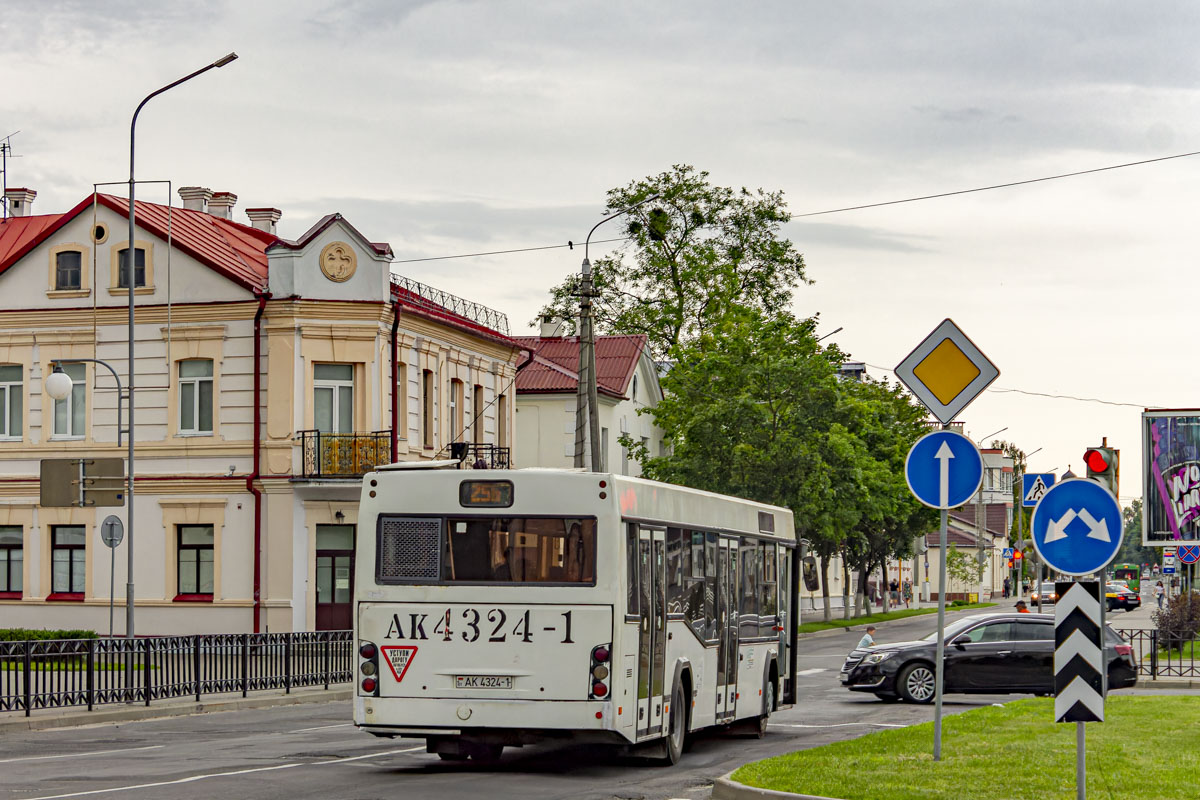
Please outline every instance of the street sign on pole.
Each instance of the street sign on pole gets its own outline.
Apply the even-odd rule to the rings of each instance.
[[[1190,565],[1200,561],[1200,545],[1180,545],[1177,550],[1177,555],[1179,562]]]
[[[1109,490],[1093,480],[1074,478],[1059,482],[1049,489],[1035,508],[1031,522],[1032,541],[1042,561],[1052,569],[1067,575],[1078,576],[1101,571],[1114,558],[1120,548],[1123,532],[1123,521],[1120,506]]]
[[[1104,718],[1105,681],[1104,677],[1105,663],[1103,639],[1104,619],[1099,581],[1083,582],[1056,582],[1056,590],[1054,670],[1056,722],[1075,722],[1077,727],[1076,743],[1077,751],[1076,766],[1077,798],[1086,798],[1086,722],[1102,722]]]
[[[981,454],[969,438],[949,430],[938,430],[925,435],[912,446],[906,459],[905,476],[912,494],[924,505],[939,509],[949,509],[963,505],[978,491],[983,475],[983,463]]]
[[[125,483],[124,460],[120,458],[75,458],[71,459],[42,459],[40,463],[40,505],[44,507],[98,506],[112,507],[125,505]]]
[[[895,374],[942,424],[947,424],[980,393],[998,377],[999,371],[951,319],[946,319],[897,366]]]
[[[113,635],[114,603],[115,597],[115,549],[122,541],[124,537],[124,526],[122,520],[115,515],[109,515],[104,520],[100,528],[100,535],[103,542],[110,550],[110,611],[109,615],[110,621],[109,638],[111,639]]]
[[[1014,549],[1010,547],[1003,549],[1002,558],[1006,560],[1013,558],[1014,554]]]
[[[1027,473],[1022,475],[1022,485],[1021,490],[1023,507],[1029,508],[1036,507],[1037,503],[1050,487],[1055,483],[1056,477],[1053,473]]]

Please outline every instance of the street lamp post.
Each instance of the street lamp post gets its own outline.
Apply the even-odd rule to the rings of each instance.
[[[127,514],[126,527],[127,541],[126,632],[126,638],[131,640],[135,637],[134,614],[134,515],[135,477],[135,315],[135,264],[136,260],[135,239],[135,145],[136,123],[141,110],[151,99],[212,69],[223,67],[238,58],[237,54],[232,52],[208,65],[156,90],[145,97],[136,108],[131,120],[130,137],[130,168],[128,192],[128,241],[125,264],[118,266],[124,268],[128,291],[128,395]]]
[[[1024,455],[1026,464],[1021,464],[1021,471],[1015,475],[1017,494],[1020,499],[1016,502],[1017,526],[1017,539],[1014,550],[1023,552],[1024,544],[1024,530],[1023,526],[1024,506],[1024,495],[1022,482],[1028,458],[1044,449],[1040,447],[1036,450]],[[1022,574],[1025,568],[1022,557],[1020,570],[1014,567],[1012,571],[1013,577],[1013,591],[1020,599],[1024,600],[1024,593],[1020,587]]]
[[[599,421],[595,352],[595,337],[592,307],[592,269],[588,254],[591,236],[600,225],[627,213],[646,203],[657,199],[660,195],[654,194],[605,217],[593,226],[585,240],[585,256],[582,263],[581,279],[579,376],[577,390],[576,431],[574,459],[574,466],[578,468],[589,466],[585,462],[586,443],[590,442],[590,469],[594,472],[600,472],[602,463],[599,441],[600,426]]]

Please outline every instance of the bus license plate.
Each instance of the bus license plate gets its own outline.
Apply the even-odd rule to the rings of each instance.
[[[513,689],[513,676],[508,676],[455,675],[456,688],[509,689]]]

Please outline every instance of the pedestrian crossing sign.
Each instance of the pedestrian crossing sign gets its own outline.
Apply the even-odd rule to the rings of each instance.
[[[1055,482],[1056,476],[1052,473],[1027,473],[1022,475],[1022,506],[1028,508],[1035,507],[1040,499]]]

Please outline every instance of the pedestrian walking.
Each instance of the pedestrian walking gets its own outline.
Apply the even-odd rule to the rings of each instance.
[[[875,626],[868,626],[863,636],[859,642],[856,649],[864,649],[875,645],[875,641],[873,635],[876,629]]]
[[[905,607],[909,608],[913,597],[912,584],[911,580],[906,579],[903,583],[902,589]]]
[[[1154,587],[1153,592],[1159,609],[1163,609],[1164,603],[1165,589],[1161,580],[1159,580]]]
[[[889,584],[889,595],[892,608],[898,607],[900,601],[899,592],[900,587],[899,583],[896,579],[892,579]]]
[[[1011,580],[1009,577],[1005,577],[1003,583],[1003,598],[1009,598],[1011,591]]]

